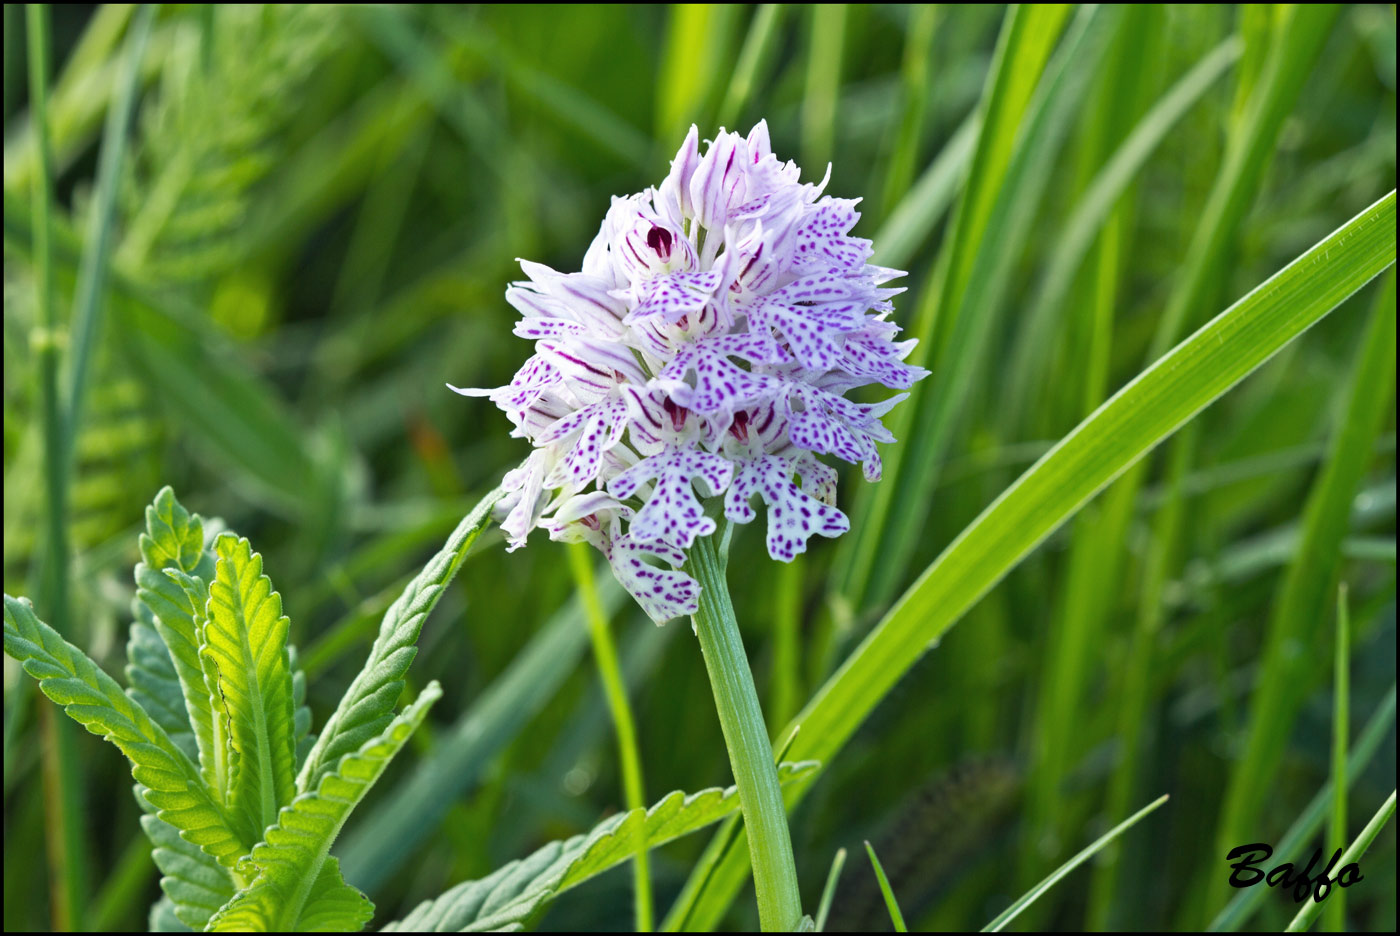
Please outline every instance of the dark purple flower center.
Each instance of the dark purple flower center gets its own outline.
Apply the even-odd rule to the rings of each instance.
[[[670,258],[673,238],[670,232],[661,227],[653,226],[646,236],[647,245],[665,262]]]
[[[748,424],[749,426],[749,417],[746,411],[737,412],[729,428],[730,433],[737,439],[742,442],[747,442],[749,437]]]
[[[663,407],[671,419],[673,427],[676,431],[680,431],[684,427],[685,421],[690,412],[687,408],[677,405],[668,397],[663,402]]]

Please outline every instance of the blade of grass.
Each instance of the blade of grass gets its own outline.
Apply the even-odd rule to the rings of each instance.
[[[816,932],[823,932],[827,921],[840,875],[845,862],[847,853],[845,848],[839,848],[835,854],[829,872],[820,900],[815,926]]]
[[[801,698],[799,644],[803,596],[803,581],[806,564],[800,556],[792,561],[781,565],[775,573],[777,580],[773,595],[773,653],[770,683],[770,707],[768,715],[771,737],[777,738],[781,729],[788,724],[795,712]]]
[[[886,219],[908,192],[917,163],[925,116],[928,110],[930,63],[935,27],[940,13],[936,4],[919,4],[909,10],[901,72],[902,88],[901,116],[885,175],[880,217]]]
[[[128,131],[133,113],[141,67],[154,14],[152,5],[141,6],[133,21],[123,49],[124,62],[116,93],[108,112],[100,149],[95,188],[78,275],[65,396],[66,412],[67,451],[71,452],[74,439],[81,423],[91,355],[102,317],[105,301],[111,234],[115,213],[117,192],[123,178],[123,166],[129,143]]]
[[[1349,636],[1350,624],[1349,620],[1347,586],[1343,583],[1338,587],[1337,602],[1337,617],[1335,641],[1331,780],[1333,787],[1333,802],[1328,831],[1328,852],[1344,847],[1347,830],[1347,798],[1348,780],[1346,771],[1349,740]],[[1345,932],[1345,916],[1344,893],[1340,888],[1330,895],[1326,916],[1327,930],[1334,932]]]
[[[1019,5],[1008,8],[979,109],[979,128],[967,178],[947,236],[907,335],[920,341],[910,358],[912,363],[931,364],[939,359],[939,333],[948,329],[940,320],[959,305],[977,253],[972,245],[983,243],[998,193],[1010,188],[1004,185],[1019,132],[1031,104],[1031,98],[1070,10],[1067,5],[1054,5]],[[927,379],[916,386],[909,401],[890,415],[890,431],[905,442],[885,452],[885,482],[861,488],[851,515],[852,529],[838,544],[832,575],[833,593],[854,608],[862,608],[886,534],[895,498],[905,461],[916,467],[924,465],[922,433],[914,430],[922,400],[929,395]],[[919,444],[919,451],[909,453],[909,443]]]
[[[1124,15],[1122,6],[1081,7],[1036,93],[983,234],[985,241],[977,248],[961,292],[940,298],[940,308],[948,310],[949,318],[939,324],[931,376],[912,399],[913,424],[907,433],[895,433],[903,442],[892,451],[901,451],[893,476],[876,488],[900,509],[886,511],[886,527],[873,560],[868,597],[878,606],[890,600],[905,577],[904,570],[918,544],[930,504],[931,486],[950,446],[989,349],[1012,277],[1013,266],[1031,235],[1039,203],[1051,175],[1050,169],[1095,71]]]
[[[718,94],[720,77],[730,72],[729,55],[734,27],[741,10],[729,4],[670,4],[665,47],[657,81],[656,138],[672,146],[680,141],[691,123],[706,125]]]
[[[1194,457],[1200,424],[1192,422],[1173,441],[1167,480],[1169,495],[1153,518],[1152,533],[1128,657],[1117,691],[1108,697],[1118,699],[1117,736],[1119,740],[1118,760],[1108,785],[1106,811],[1109,816],[1122,814],[1134,797],[1140,771],[1142,738],[1147,721],[1153,683],[1151,673],[1165,611],[1164,594],[1176,565],[1184,514],[1183,481]],[[1120,884],[1122,849],[1118,842],[1106,849],[1103,858],[1097,862],[1091,886],[1087,928],[1096,931],[1113,930],[1115,915],[1125,901]]]
[[[1009,923],[1066,875],[1120,835],[1165,803],[1169,797],[1164,795],[1124,821],[1084,849],[1014,903],[983,928],[982,932],[999,932]]]
[[[1371,453],[1391,405],[1396,363],[1395,274],[1391,271],[1378,293],[1354,363],[1343,416],[1331,441],[1330,453],[1304,507],[1302,539],[1275,593],[1250,706],[1243,753],[1229,776],[1216,845],[1223,855],[1236,843],[1254,840],[1265,803],[1258,797],[1278,768],[1304,694],[1297,690],[1313,681],[1319,631],[1332,597],[1340,561],[1340,545],[1347,533],[1354,495],[1371,461]]]
[[[784,12],[783,4],[761,4],[755,12],[718,115],[718,125],[733,128],[742,116],[754,88],[773,56],[779,35],[779,25]]]
[[[1075,275],[1094,239],[1124,192],[1168,134],[1240,57],[1241,44],[1233,37],[1218,45],[1161,97],[1109,159],[1085,191],[1055,242],[1029,311],[1025,314],[1008,373],[1011,384],[1004,398],[1008,401],[1005,424],[1014,430],[1022,425],[1024,407],[1034,397],[1030,389],[1042,385],[1044,350],[1052,335]]]
[[[1347,758],[1346,775],[1349,787],[1364,772],[1385,740],[1389,737],[1395,723],[1397,696],[1396,687],[1393,683],[1387,694],[1361,731]],[[1276,850],[1279,855],[1294,855],[1308,842],[1323,825],[1334,797],[1333,786],[1330,779],[1317,793],[1279,841]],[[1214,932],[1234,932],[1246,924],[1270,892],[1257,888],[1246,888],[1238,893],[1215,917],[1205,929]]]
[[[980,115],[975,112],[965,119],[913,186],[888,215],[874,236],[874,253],[871,263],[896,268],[905,268],[950,206],[963,181],[980,126]]]
[[[865,847],[871,861],[881,891],[895,931],[903,933],[908,931],[904,918],[883,868],[870,842],[866,840]]]
[[[1388,798],[1340,859],[1338,868],[1344,868],[1348,864],[1359,861],[1385,826],[1395,814],[1397,805],[1397,795],[1394,789]],[[1321,912],[1324,905],[1313,900],[1305,900],[1303,906],[1287,927],[1285,932],[1304,932],[1308,930]]]
[[[803,728],[791,746],[789,757],[818,760],[826,766],[894,685],[971,607],[1080,507],[1175,431],[1395,262],[1395,192],[1391,192],[1265,281],[1129,383],[1027,471],[989,507],[932,563],[794,719]],[[747,873],[746,848],[736,848],[708,878],[686,923],[692,928],[712,927],[741,886]],[[784,790],[789,809],[810,789],[810,779]]]
[[[48,105],[49,58],[51,47],[49,9],[43,4],[29,4],[26,10],[31,112],[38,162],[33,176],[31,212],[33,232],[37,330],[31,341],[39,358],[40,398],[44,437],[46,548],[41,561],[40,601],[59,633],[71,633],[68,574],[70,562],[67,507],[68,493],[64,431],[66,421],[58,386],[59,327],[56,319],[51,247],[52,169]],[[39,706],[45,822],[44,831],[50,878],[51,924],[57,931],[83,930],[87,884],[87,849],[80,821],[83,811],[81,778],[76,749],[76,728],[54,714],[48,705]]]
[[[570,566],[587,621],[596,663],[616,732],[627,811],[647,807],[635,726],[606,612],[600,599],[593,571],[593,549],[582,542],[569,544]],[[638,932],[650,932],[653,928],[653,906],[650,882],[648,851],[643,828],[639,831],[634,862],[634,895],[635,926]]]
[[[801,112],[802,134],[801,146],[802,162],[810,171],[819,172],[831,161],[834,148],[848,8],[846,4],[821,4],[810,7],[811,22],[807,61],[806,83]]]

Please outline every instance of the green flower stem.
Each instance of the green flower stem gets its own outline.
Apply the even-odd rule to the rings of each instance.
[[[629,811],[647,807],[635,727],[605,609],[597,592],[592,565],[594,550],[584,542],[569,545],[570,563],[581,602],[586,614],[596,662],[617,736],[625,800]],[[638,844],[634,861],[635,923],[638,932],[650,932],[653,928],[653,904],[650,883],[648,849],[644,838]],[[645,823],[639,827],[639,834],[645,835]]]
[[[802,915],[794,858],[772,749],[726,583],[727,533],[725,541],[717,551],[711,537],[700,537],[694,542],[686,568],[702,587],[698,611],[693,620],[710,679],[739,797],[749,844],[761,927],[765,931],[792,931],[798,926]]]

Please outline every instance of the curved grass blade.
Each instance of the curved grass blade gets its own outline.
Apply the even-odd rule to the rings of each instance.
[[[1087,501],[1167,437],[1394,262],[1396,208],[1393,190],[1227,309],[1118,392],[1026,472],[988,508],[931,564],[794,720],[804,728],[792,745],[790,756],[830,761],[896,683],[976,602]],[[742,885],[747,872],[746,848],[734,848],[707,880],[689,925],[696,929],[712,926]],[[804,782],[788,792],[789,809],[800,800],[809,784]]]
[[[659,846],[712,823],[739,809],[737,790],[731,787],[724,789],[714,788],[688,795],[676,790],[650,808],[616,814],[588,833],[545,846],[527,858],[510,863],[485,878],[460,884],[433,900],[422,903],[403,920],[385,927],[385,931],[476,931],[527,926],[554,896],[632,857],[637,840],[643,837],[650,847]],[[811,776],[819,767],[815,762],[785,763],[779,766],[780,782],[788,783]]]
[[[133,777],[147,788],[145,799],[158,809],[157,816],[180,831],[183,838],[195,844],[229,867],[250,847],[237,835],[224,808],[210,797],[194,764],[140,706],[125,694],[117,684],[88,657],[36,617],[29,603],[4,595],[5,652],[21,663],[26,673],[38,680],[41,690],[84,727],[112,742],[131,760]]]
[[[870,842],[866,840],[865,847],[870,859],[886,905],[896,932],[904,932],[908,931],[903,915],[883,868]]]
[[[416,640],[425,620],[456,573],[473,543],[489,522],[491,509],[503,494],[499,488],[486,495],[455,529],[444,546],[411,582],[386,613],[366,664],[356,677],[315,742],[297,777],[296,788],[304,792],[318,787],[322,776],[334,769],[335,762],[381,732],[393,719],[393,709],[404,686],[404,676],[417,651]]]
[[[834,856],[827,880],[824,886],[815,923],[816,932],[823,932],[831,908],[838,881],[846,859],[846,848],[839,848]]]
[[[1020,898],[983,928],[982,932],[999,932],[1011,921],[1069,873],[1142,819],[1165,803],[1169,797],[1164,795],[1118,825],[1080,852]]]
[[[1360,859],[1395,813],[1397,806],[1397,793],[1393,790],[1391,794],[1342,856],[1338,864],[1339,869]],[[1324,904],[1311,900],[1305,900],[1303,906],[1285,930],[1287,932],[1304,932],[1308,930],[1321,912]]]
[[[338,861],[328,857],[331,846],[349,816],[441,695],[439,684],[431,681],[415,701],[378,736],[366,742],[358,751],[343,756],[331,771],[322,774],[316,791],[302,794],[280,812],[276,824],[268,829],[265,840],[256,845],[242,867],[245,874],[258,873],[255,881],[215,914],[208,925],[212,931],[287,932],[337,930],[359,931],[373,914],[373,904],[341,878]]]

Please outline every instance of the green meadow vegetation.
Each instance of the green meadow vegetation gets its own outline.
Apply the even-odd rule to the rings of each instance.
[[[503,294],[525,258],[576,271],[612,197],[657,184],[692,123],[702,139],[767,120],[776,154],[859,205],[875,263],[908,271],[893,314],[929,374],[891,414],[878,484],[842,462],[838,500],[852,527],[785,565],[770,560],[757,524],[693,553],[697,577],[726,576],[785,802],[805,924],[819,930],[1396,930],[1396,25],[1394,5],[140,5],[4,6],[4,924],[6,930],[733,930],[759,927],[743,813],[697,634],[685,619],[655,627],[592,549],[535,536],[510,554],[492,517],[504,475],[530,452],[494,405],[446,389],[505,385],[528,353]],[[1253,842],[1272,848],[1261,870],[1342,849],[1364,878],[1316,903],[1283,886],[1232,887],[1227,853]]]

